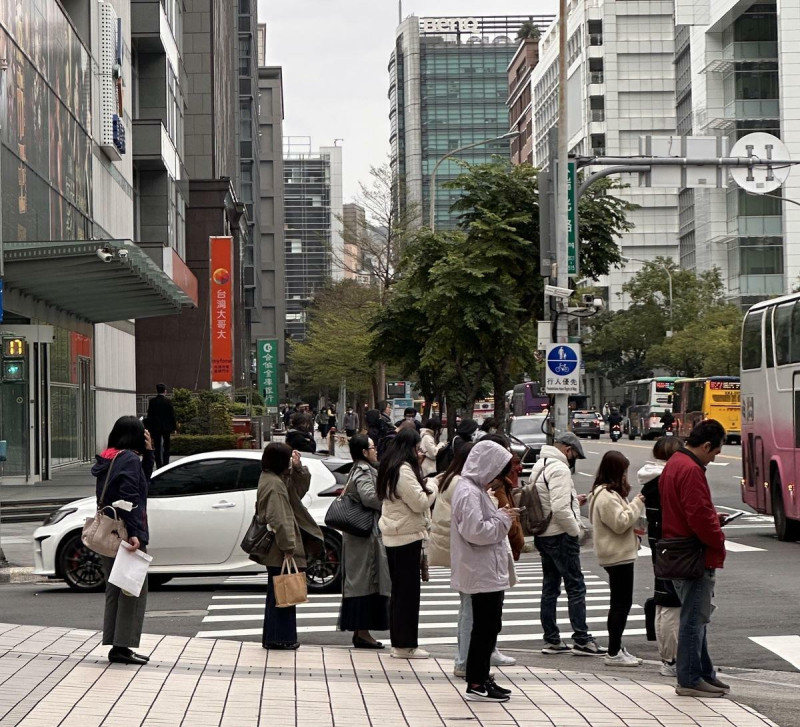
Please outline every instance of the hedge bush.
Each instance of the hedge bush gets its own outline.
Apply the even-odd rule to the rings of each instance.
[[[173,455],[188,455],[205,452],[235,449],[237,442],[237,435],[191,435],[177,434],[172,436],[170,443],[170,453]]]

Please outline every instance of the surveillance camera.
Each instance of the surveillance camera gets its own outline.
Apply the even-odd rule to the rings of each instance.
[[[603,309],[604,307],[604,301],[602,298],[598,297],[594,297],[591,304],[598,311]]]
[[[593,305],[594,299],[594,294],[582,294],[582,303],[584,307],[588,307]]]
[[[127,249],[123,248],[118,250],[118,255],[121,260],[125,260],[128,259],[129,255],[129,251]]]
[[[544,288],[545,295],[561,299],[567,299],[573,295],[574,291],[568,288],[557,287],[557,286],[546,285]]]
[[[110,263],[113,258],[112,253],[106,248],[98,248],[96,252],[99,259],[106,263]]]

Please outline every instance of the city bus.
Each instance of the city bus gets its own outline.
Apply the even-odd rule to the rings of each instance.
[[[726,431],[728,443],[741,443],[741,433],[740,378],[731,376],[715,376],[689,379],[680,379],[675,382],[672,411],[675,417],[675,429],[679,436],[686,437],[698,422],[705,419],[713,419],[721,423]]]
[[[515,385],[513,389],[511,400],[511,413],[515,416],[523,416],[531,414],[538,414],[548,409],[550,405],[549,397],[542,391],[538,382],[531,381]]]
[[[643,439],[652,439],[661,435],[663,430],[661,419],[666,410],[672,408],[672,397],[678,377],[654,377],[625,383],[625,401],[628,420],[628,438],[633,441],[638,435]]]
[[[792,541],[800,539],[800,496],[797,491],[798,475],[800,471],[800,295],[794,294],[755,304],[749,309],[743,323],[741,347],[741,423],[743,476],[742,481],[742,500],[756,511],[773,515],[778,539]]]

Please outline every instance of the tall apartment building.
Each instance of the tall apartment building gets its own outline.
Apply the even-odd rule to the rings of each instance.
[[[184,240],[180,220],[185,201],[180,127],[182,102],[177,85],[180,68],[180,32],[176,30],[176,2],[113,0],[109,2],[40,0],[34,3],[0,2],[0,184],[2,253],[4,272],[2,336],[15,341],[5,346],[5,354],[22,354],[14,359],[4,358],[0,397],[0,438],[9,441],[4,482],[28,483],[50,478],[54,467],[91,459],[104,443],[115,419],[136,410],[135,320],[171,314],[196,304],[196,280],[183,261]],[[148,248],[157,237],[161,247],[157,255]]]
[[[397,203],[401,209],[417,218],[421,224],[429,224],[430,178],[436,162],[447,153],[467,145],[503,135],[509,131],[507,101],[508,92],[507,68],[517,49],[516,34],[524,22],[531,20],[544,30],[550,23],[553,16],[527,16],[454,17],[432,18],[407,17],[397,28],[395,46],[389,62],[390,87],[391,165],[396,184]],[[465,151],[442,163],[437,171],[435,197],[435,220],[437,228],[453,228],[457,222],[449,210],[459,193],[442,186],[462,171],[456,159],[474,164],[490,161],[494,155],[509,157],[509,141],[489,142]]]
[[[365,268],[364,251],[370,249],[367,237],[370,233],[366,219],[366,211],[361,205],[354,203],[345,203],[343,207],[343,214],[342,218],[344,239],[343,246],[342,272],[345,279],[356,280],[361,280]]]
[[[639,155],[639,136],[674,134],[676,130],[673,9],[672,1],[616,2],[609,0],[571,0],[567,22],[568,81],[567,94],[569,151],[574,154],[620,156]],[[632,188],[616,194],[640,206],[628,216],[635,225],[633,230],[623,235],[620,242],[624,256],[646,260],[660,255],[678,259],[678,190],[639,188],[637,175],[620,175]],[[540,40],[539,61],[531,76],[534,111],[534,163],[539,166],[546,163],[548,156],[547,133],[558,121],[558,27],[554,22]],[[622,271],[613,271],[602,284],[608,286],[608,302],[612,309],[626,305],[619,295],[622,286],[642,265],[631,260]]]
[[[509,114],[509,130],[518,132],[518,136],[511,139],[510,147],[512,164],[533,163],[533,105],[530,78],[539,59],[538,39],[528,38],[520,43],[507,69],[508,87],[508,97],[506,103]]]
[[[332,280],[341,277],[344,246],[341,232],[343,215],[341,169],[341,146],[321,147],[318,152],[312,152],[310,137],[287,137],[284,144],[285,267],[286,332],[293,340],[304,340],[306,335],[306,311],[317,290]]]
[[[732,1],[679,0],[675,3],[676,43],[675,56],[678,133],[727,136],[731,145],[745,134],[760,131],[780,136],[793,158],[800,158],[800,64],[796,49],[800,19],[800,0],[790,0],[778,6],[773,0],[751,4]],[[722,269],[730,300],[744,307],[764,298],[788,292],[797,286],[800,269],[800,252],[788,242],[800,235],[800,209],[795,205],[782,203],[781,198],[800,200],[800,179],[794,171],[780,190],[769,196],[748,195],[731,181],[726,190],[688,189],[680,191],[680,260],[683,267],[701,272],[715,266]]]
[[[256,307],[260,309],[252,331],[253,339],[278,339],[278,361],[282,372],[279,377],[280,401],[285,398],[283,390],[286,355],[285,341],[286,310],[285,273],[286,263],[284,201],[283,132],[284,110],[282,68],[265,66],[265,26],[259,27],[258,109],[259,163],[259,242],[255,249],[256,274],[258,281]]]

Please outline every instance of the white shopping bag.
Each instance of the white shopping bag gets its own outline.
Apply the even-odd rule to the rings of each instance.
[[[139,549],[133,550],[130,544],[123,540],[118,551],[108,580],[113,585],[117,586],[129,595],[136,597],[140,595],[149,566],[153,557]]]

